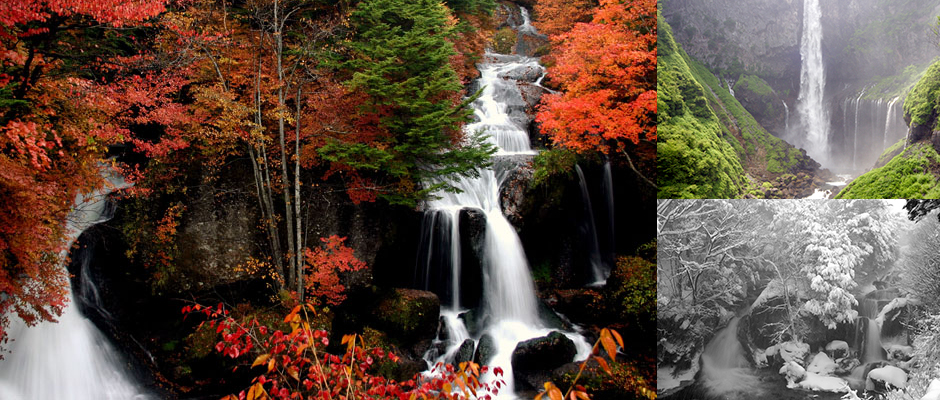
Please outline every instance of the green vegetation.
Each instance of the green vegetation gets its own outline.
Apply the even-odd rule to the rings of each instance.
[[[739,197],[745,193],[759,197],[771,187],[748,188],[745,172],[761,181],[772,181],[778,174],[794,173],[806,162],[806,157],[797,149],[766,131],[743,107],[704,65],[690,58],[675,41],[670,26],[660,18],[658,89],[658,128],[659,132],[658,155],[660,198],[690,198],[699,197],[724,198]],[[743,75],[737,84],[757,93],[771,94],[773,90],[757,76]]]
[[[940,129],[940,125],[937,124],[937,116],[940,111],[940,60],[931,65],[923,76],[914,87],[908,95],[904,103],[904,111],[905,115],[910,116],[911,124],[923,125],[932,124],[934,130]]]
[[[917,65],[909,65],[900,72],[898,74],[882,78],[876,78],[874,83],[870,89],[866,90],[864,98],[869,99],[881,99],[905,96],[911,89],[914,84],[923,77],[930,63]]]
[[[934,171],[940,171],[940,157],[929,142],[919,142],[908,147],[881,168],[877,168],[859,177],[852,182],[838,194],[837,198],[847,199],[856,198],[940,198],[940,181]]]
[[[735,84],[733,89],[737,90],[742,89],[750,91],[760,95],[772,95],[773,90],[764,80],[757,76],[753,75],[742,75]]]
[[[511,54],[516,44],[517,38],[515,31],[508,27],[498,30],[493,36],[492,41],[495,52],[503,54]]]
[[[704,91],[692,74],[687,63],[687,57],[674,39],[670,26],[660,17],[658,41],[659,47],[657,94],[657,122],[658,128],[657,169],[660,198],[719,198],[738,197],[744,190],[745,181],[743,169],[730,144],[720,138],[723,133],[716,116],[708,106]]]

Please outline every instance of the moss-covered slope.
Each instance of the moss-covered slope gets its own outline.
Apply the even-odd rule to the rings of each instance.
[[[693,76],[687,63],[687,57],[675,41],[669,26],[660,16],[658,36],[657,105],[658,118],[657,167],[659,198],[727,198],[740,197],[744,192],[746,185],[743,169],[734,150],[729,143],[721,139],[722,131],[716,116],[709,107],[702,87]]]
[[[661,17],[659,21],[658,98],[658,154],[659,198],[705,197],[720,198],[741,197],[747,195],[757,197],[798,197],[812,192],[811,188],[818,165],[802,151],[771,135],[760,125],[702,64],[688,57],[674,38],[668,24]]]
[[[907,147],[883,166],[872,170],[855,179],[835,197],[840,199],[905,198],[940,198],[940,156],[930,143],[922,141]],[[896,147],[892,146],[885,152],[897,151]]]

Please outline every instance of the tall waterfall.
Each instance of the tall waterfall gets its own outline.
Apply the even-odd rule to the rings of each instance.
[[[147,399],[152,398],[127,375],[126,365],[122,362],[121,357],[94,324],[82,314],[76,305],[78,300],[70,289],[71,303],[65,307],[57,322],[43,322],[29,328],[19,317],[10,316],[9,345],[10,352],[0,363],[0,399],[11,400],[25,400],[40,399],[109,400]],[[84,230],[109,218],[106,213],[107,196],[111,189],[105,188],[88,196],[78,196],[76,204],[68,218],[67,229],[68,249]],[[115,186],[122,185],[118,178],[111,178],[110,183]],[[59,256],[64,260],[67,254],[66,250]]]
[[[584,214],[585,228],[588,244],[589,260],[592,270],[594,284],[601,284],[606,281],[607,275],[602,259],[596,226],[594,220],[594,213],[585,177],[580,166],[576,164],[575,169],[578,176],[584,207]]]
[[[801,67],[800,90],[798,101],[798,111],[801,117],[803,126],[807,133],[805,147],[810,155],[824,165],[828,164],[828,138],[829,124],[828,113],[824,105],[825,75],[821,44],[822,40],[821,10],[818,0],[804,0],[803,15],[803,27],[800,50],[802,63]]]
[[[484,131],[497,147],[493,167],[481,171],[478,178],[461,177],[453,183],[462,193],[438,193],[439,198],[428,202],[422,244],[422,252],[433,252],[431,243],[450,248],[448,256],[424,258],[418,261],[427,263],[418,269],[432,268],[431,262],[439,262],[439,268],[450,268],[450,282],[442,286],[451,288],[453,301],[443,301],[442,312],[448,334],[447,351],[442,354],[427,353],[426,358],[431,362],[452,362],[453,355],[465,339],[477,341],[484,335],[491,335],[496,345],[495,354],[487,364],[501,367],[505,373],[501,378],[506,385],[499,392],[499,398],[513,398],[515,393],[510,355],[520,341],[547,335],[552,331],[539,317],[537,296],[524,250],[515,229],[503,214],[498,196],[500,187],[518,163],[533,155],[527,131],[510,116],[510,107],[523,105],[518,82],[510,72],[525,69],[545,74],[537,58],[487,52],[478,67],[481,74],[478,82],[484,90],[471,106],[478,121],[465,127],[468,132]],[[462,209],[478,210],[486,219],[481,261],[483,274],[482,318],[483,328],[473,338],[458,315],[464,311],[459,300],[460,278],[460,241],[459,216]],[[577,333],[565,333],[576,343],[578,359],[587,358],[591,346]],[[527,13],[523,11],[524,22],[517,29],[535,31],[529,22]],[[450,236],[439,240],[429,238],[436,234]]]

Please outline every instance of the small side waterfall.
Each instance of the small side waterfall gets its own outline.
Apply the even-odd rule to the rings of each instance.
[[[782,100],[782,103],[784,107],[785,111],[785,136],[789,135],[790,126],[789,122],[790,118],[790,114],[788,106],[786,102]]]
[[[890,146],[889,139],[893,125],[894,117],[895,116],[894,111],[895,106],[900,97],[894,97],[888,104],[886,112],[885,122],[885,126],[883,138],[883,149],[886,149]]]
[[[844,98],[842,105],[841,141],[834,141],[835,145],[832,150],[834,160],[842,160],[844,164],[852,166],[852,171],[843,171],[855,173],[860,172],[871,167],[881,154],[896,141],[905,136],[906,126],[898,121],[903,121],[902,109],[897,105],[901,103],[901,97],[894,97],[890,99],[868,99],[864,98],[867,88]]]
[[[858,128],[859,124],[858,123],[858,109],[861,99],[864,94],[864,89],[859,94],[859,95],[855,102],[855,121],[854,125],[855,127],[853,137],[853,143],[852,162],[853,170],[857,170],[856,162],[857,160],[857,148]]]
[[[806,149],[813,158],[826,165],[829,159],[828,149],[829,121],[827,109],[824,104],[825,84],[825,73],[822,55],[822,36],[821,9],[818,0],[803,0],[803,23],[800,52],[802,61],[801,67],[800,90],[798,100],[798,109],[803,125],[807,132]]]
[[[585,226],[584,228],[588,243],[589,261],[591,265],[593,276],[593,284],[603,284],[606,279],[605,267],[602,260],[600,248],[596,226],[594,220],[594,213],[586,181],[582,169],[576,164],[575,169],[578,176],[584,207],[584,216]]]
[[[64,310],[57,323],[43,322],[31,327],[15,316],[10,316],[10,353],[0,363],[0,398],[7,400],[59,399],[94,400],[152,399],[127,373],[126,367],[119,354],[94,324],[81,313],[77,306],[77,297],[71,292],[71,302]],[[88,196],[79,196],[67,223],[68,249],[84,230],[109,218],[106,212],[107,195],[111,192],[111,188],[104,188]],[[119,178],[111,177],[111,187],[119,187],[124,184]],[[67,256],[66,251],[59,255],[63,259]]]
[[[612,168],[609,160],[605,160],[604,167],[604,175],[603,186],[607,209],[607,219],[609,223],[608,230],[608,259],[607,261],[611,267],[615,264],[614,256],[616,251],[615,228],[615,219],[614,210],[615,206],[614,199]]]

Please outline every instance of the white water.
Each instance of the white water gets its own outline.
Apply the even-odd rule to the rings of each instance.
[[[785,110],[785,135],[789,135],[789,118],[790,120],[789,114],[789,110],[788,106],[786,102],[782,100]]]
[[[758,378],[753,374],[741,344],[737,338],[737,331],[739,318],[735,317],[729,322],[728,326],[719,331],[706,346],[701,358],[701,375],[702,385],[710,395],[716,398],[730,399],[743,398],[752,398],[747,395],[753,395],[759,382]]]
[[[70,290],[71,302],[64,309],[57,323],[45,322],[29,327],[18,317],[10,316],[9,342],[8,347],[11,352],[0,363],[0,399],[10,400],[59,399],[88,400],[111,399],[115,400],[146,399],[152,398],[129,377],[120,356],[93,323],[85,317],[75,305],[77,300]],[[69,217],[67,227],[68,249],[85,229],[106,219],[105,210],[108,194],[113,188],[105,188],[88,196],[78,196],[75,207]],[[118,178],[112,178],[109,183],[118,187],[125,184]],[[66,249],[60,256],[63,261],[67,255]],[[63,264],[63,274],[67,273]]]
[[[824,104],[825,75],[821,44],[822,40],[821,11],[818,0],[804,0],[803,27],[800,52],[802,61],[801,68],[800,91],[798,99],[798,111],[801,117],[803,125],[806,130],[806,150],[811,156],[825,166],[829,161],[828,148],[828,140],[829,122],[826,108]]]
[[[855,110],[855,126],[853,138],[853,144],[852,165],[853,171],[857,171],[856,161],[857,149],[858,127],[858,109],[861,99],[864,94],[864,89],[859,94],[859,96],[855,102],[856,107]]]
[[[505,384],[496,398],[515,399],[511,355],[518,342],[547,335],[553,330],[541,321],[538,315],[538,300],[526,257],[517,233],[500,209],[499,188],[510,172],[500,168],[481,170],[478,178],[460,178],[453,183],[462,193],[438,193],[439,198],[427,203],[427,213],[434,213],[435,218],[450,219],[450,245],[460,247],[458,216],[461,209],[467,208],[481,210],[487,216],[483,252],[483,288],[482,307],[486,323],[479,335],[489,334],[494,338],[496,350],[488,365],[501,367],[504,373],[500,378]],[[507,103],[521,96],[515,80],[500,78],[500,73],[522,67],[543,69],[535,58],[501,55],[488,52],[478,67],[481,73],[478,83],[485,88],[472,106],[479,121],[464,127],[469,132],[483,131],[497,147],[496,159],[527,156],[536,153],[531,149],[527,131],[514,123],[507,113]],[[449,361],[464,340],[471,337],[459,315],[463,311],[459,307],[459,301],[455,300],[452,307],[442,308],[442,314],[447,325],[449,346],[445,354],[429,360],[433,364]],[[590,346],[580,334],[567,332],[566,336],[573,340],[577,348],[576,360],[586,359],[590,352]],[[459,293],[459,249],[453,249],[451,258],[453,294]],[[523,9],[524,23],[517,29],[534,31],[529,22],[527,12]],[[491,381],[495,378],[489,372],[483,381]]]
[[[894,118],[894,109],[895,105],[899,99],[899,97],[894,97],[888,104],[886,115],[886,119],[883,140],[883,146],[882,150],[886,150],[889,146],[888,139],[890,135],[890,132]]]

